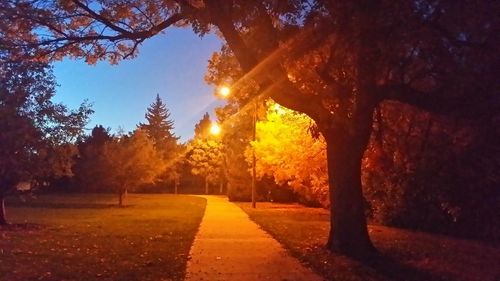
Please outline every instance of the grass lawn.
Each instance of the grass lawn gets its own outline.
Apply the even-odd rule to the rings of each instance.
[[[129,194],[125,201],[126,207],[116,208],[117,196],[108,194],[93,194],[91,195],[46,195],[35,198],[27,198],[25,202],[16,198],[7,201],[7,217],[12,225],[0,229],[0,280],[86,280],[180,280],[184,278],[189,251],[205,209],[206,200],[200,197],[176,195],[143,195]]]
[[[443,236],[373,225],[369,227],[370,236],[384,258],[378,259],[364,264],[339,255],[332,254],[324,248],[329,229],[329,212],[323,209],[307,208],[297,205],[265,203],[257,203],[257,209],[252,209],[250,203],[239,203],[240,207],[249,214],[250,218],[256,222],[282,244],[295,256],[311,267],[327,280],[420,280],[424,281],[435,280],[463,280],[500,281],[500,246],[469,240],[457,239]]]

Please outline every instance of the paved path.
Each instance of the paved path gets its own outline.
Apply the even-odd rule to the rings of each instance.
[[[279,243],[248,218],[247,214],[234,204],[229,202],[226,198],[214,196],[204,196],[207,200],[207,205],[204,217],[201,223],[200,228],[190,252],[191,260],[188,262],[186,280],[192,281],[196,280],[213,281],[229,280],[234,281],[259,281],[263,280],[282,281],[322,281],[320,277],[305,267],[297,260],[289,255]]]

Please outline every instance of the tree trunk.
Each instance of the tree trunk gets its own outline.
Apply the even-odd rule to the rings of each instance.
[[[5,204],[4,195],[0,193],[0,225],[7,225],[6,214],[5,208]]]
[[[205,194],[209,194],[209,185],[207,177],[205,177]]]
[[[219,192],[221,194],[223,194],[223,180],[220,181]]]
[[[123,198],[125,193],[124,190],[120,190],[119,193],[119,207],[122,207],[123,205]]]
[[[328,128],[324,130],[324,134],[327,145],[327,154],[330,198],[331,206],[331,217],[330,232],[327,247],[331,250],[344,255],[362,259],[371,256],[375,251],[368,235],[361,181],[361,161],[369,140],[371,129],[371,122],[370,127],[366,126],[359,127],[356,129],[340,129]]]

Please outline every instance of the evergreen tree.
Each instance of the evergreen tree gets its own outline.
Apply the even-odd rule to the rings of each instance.
[[[155,148],[165,162],[164,171],[160,178],[159,184],[162,186],[173,184],[175,187],[179,176],[178,170],[178,156],[181,152],[181,147],[178,143],[179,138],[173,133],[174,123],[170,118],[170,113],[167,107],[158,94],[157,95],[155,101],[148,107],[145,115],[146,123],[140,123],[138,127],[146,132],[148,136],[153,142]]]
[[[139,128],[145,130],[154,143],[156,148],[163,153],[166,159],[172,158],[178,146],[177,142],[179,138],[172,132],[174,128],[174,124],[170,117],[170,112],[158,94],[157,95],[155,101],[148,107],[145,116],[147,122],[145,124],[141,123],[139,124]]]
[[[195,125],[195,139],[204,138],[205,138],[209,135],[209,131],[211,123],[210,117],[207,111],[203,116],[201,120]]]

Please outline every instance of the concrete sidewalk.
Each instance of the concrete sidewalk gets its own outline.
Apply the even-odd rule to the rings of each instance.
[[[207,200],[207,205],[204,217],[201,223],[199,231],[192,246],[190,253],[191,258],[187,266],[186,280],[220,281],[225,280],[237,281],[250,280],[296,281],[303,280],[319,281],[323,279],[303,266],[299,261],[289,255],[279,243],[248,218],[247,214],[234,204],[229,202],[226,198],[215,196],[204,196]]]

